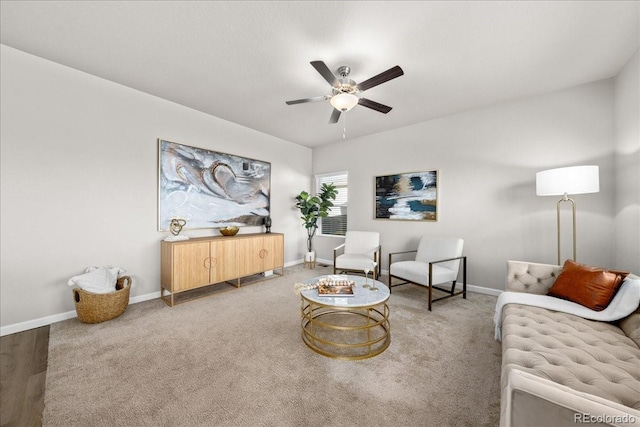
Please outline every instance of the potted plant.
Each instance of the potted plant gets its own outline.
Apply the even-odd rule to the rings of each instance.
[[[308,236],[307,243],[307,256],[305,260],[311,261],[315,258],[312,244],[312,240],[318,227],[318,220],[328,216],[329,210],[333,205],[332,201],[336,199],[337,193],[335,185],[324,183],[317,195],[312,196],[304,190],[296,196],[296,206],[300,211],[303,225],[307,231]]]

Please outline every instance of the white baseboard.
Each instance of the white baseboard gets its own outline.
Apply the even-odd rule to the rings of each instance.
[[[318,258],[316,260],[316,264],[325,264],[329,266],[333,266],[333,259],[329,260]]]
[[[467,284],[467,289],[469,292],[473,292],[482,294],[486,294],[494,296],[499,296],[503,291],[501,290],[490,288]]]
[[[76,311],[72,311],[44,317],[14,324],[0,327],[0,336],[3,336],[28,330],[48,325],[65,320],[70,319],[77,316]]]
[[[28,330],[44,326],[77,317],[77,312],[74,310],[40,318],[14,324],[0,327],[0,336],[3,336]],[[153,299],[160,298],[160,291],[151,293],[130,298],[129,304],[133,304]]]
[[[284,265],[285,269],[287,267],[291,267],[296,265],[301,264],[303,263],[303,259],[299,259],[301,260],[297,260],[285,263]]]

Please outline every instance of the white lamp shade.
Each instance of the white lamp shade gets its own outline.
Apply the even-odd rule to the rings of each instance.
[[[586,166],[580,166],[552,169],[539,172],[536,175],[536,194],[539,196],[546,196],[570,194],[578,194],[595,193],[599,192],[599,166],[588,165]]]
[[[334,108],[338,110],[343,112],[348,111],[358,104],[358,97],[352,94],[346,93],[342,93],[335,95],[331,98],[330,102]]]

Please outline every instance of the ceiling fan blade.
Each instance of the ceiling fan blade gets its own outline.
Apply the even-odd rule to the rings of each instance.
[[[311,64],[324,78],[332,87],[336,87],[340,85],[340,83],[338,79],[331,71],[323,61],[312,61]]]
[[[338,122],[341,114],[341,111],[338,110],[334,108],[330,117],[329,124],[334,124]]]
[[[362,92],[376,86],[398,77],[402,76],[404,73],[400,66],[394,66],[388,70],[381,73],[363,82],[356,85],[356,89]]]
[[[385,114],[392,110],[392,107],[387,106],[365,98],[360,98],[358,102],[359,105],[378,111]]]
[[[325,96],[320,96],[314,97],[295,100],[287,101],[286,102],[287,105],[291,105],[310,102],[314,102],[323,101],[329,99],[329,95],[323,95]]]

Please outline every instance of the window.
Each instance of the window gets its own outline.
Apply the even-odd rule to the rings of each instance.
[[[316,195],[320,190],[321,186],[326,183],[335,185],[337,192],[336,198],[333,202],[334,206],[330,209],[328,217],[320,219],[320,224],[319,228],[320,234],[329,235],[339,235],[343,236],[346,234],[347,226],[348,183],[348,172],[339,172],[316,175]]]

